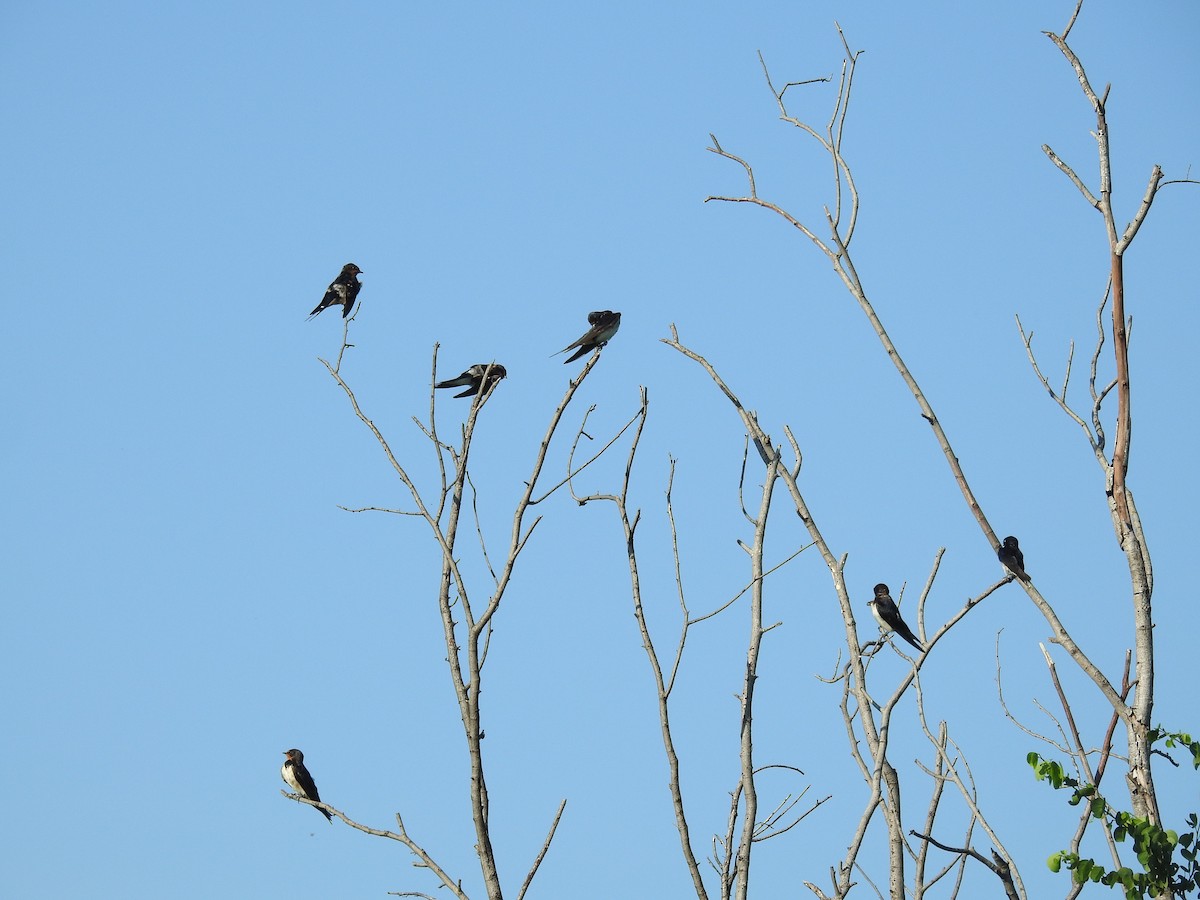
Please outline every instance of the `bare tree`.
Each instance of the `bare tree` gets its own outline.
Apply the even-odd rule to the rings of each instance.
[[[442,565],[436,600],[442,622],[447,666],[458,705],[469,762],[469,794],[476,852],[487,897],[494,900],[504,897],[493,842],[486,775],[481,691],[493,627],[519,559],[543,516],[537,515],[528,521],[532,508],[560,490],[573,477],[603,455],[630,426],[644,419],[644,407],[589,459],[569,469],[567,477],[544,489],[540,487],[552,441],[577,391],[601,358],[594,352],[577,377],[570,380],[538,446],[524,490],[514,508],[509,539],[497,566],[493,564],[478,513],[478,502],[469,467],[472,442],[481,417],[500,381],[492,376],[494,364],[484,365],[479,385],[455,444],[440,435],[436,420],[437,344],[432,353],[428,421],[413,420],[435,454],[439,479],[432,489],[420,487],[384,435],[362,408],[352,388],[340,372],[349,341],[350,322],[357,316],[357,310],[345,323],[342,343],[334,363],[319,360],[346,396],[357,418],[376,438],[391,469],[410,494],[412,503],[409,509],[370,507],[347,510],[354,513],[377,512],[422,520],[440,550]],[[397,832],[362,825],[334,807],[288,793],[288,797],[329,811],[357,830],[403,843],[417,859],[417,865],[430,871],[444,889],[462,900],[468,897],[460,877],[453,876],[406,830],[401,814],[396,814]],[[479,553],[490,576],[490,584],[478,592],[460,567],[462,516],[466,510],[473,518]],[[546,838],[514,896],[524,897],[549,849],[567,803],[565,798],[552,818]],[[429,896],[419,892],[403,892],[399,896]]]
[[[1155,824],[1161,823],[1150,764],[1154,675],[1151,606],[1153,574],[1145,537],[1128,480],[1131,427],[1128,328],[1122,260],[1164,182],[1161,167],[1153,167],[1142,201],[1129,224],[1119,229],[1112,205],[1112,176],[1105,106],[1109,88],[1098,94],[1066,39],[1080,10],[1078,5],[1062,35],[1047,34],[1070,64],[1095,115],[1100,186],[1094,194],[1072,168],[1045,145],[1044,151],[1102,217],[1110,254],[1108,288],[1097,315],[1099,333],[1089,376],[1090,424],[1069,406],[1066,395],[1071,362],[1062,389],[1056,392],[1037,368],[1029,335],[1020,331],[1039,379],[1060,406],[1085,432],[1102,471],[1113,523],[1130,572],[1135,667],[1132,680],[1127,671],[1120,686],[1113,683],[1075,641],[1032,581],[1018,580],[1051,629],[1051,639],[1096,686],[1111,706],[1113,717],[1097,772],[1092,772],[1072,721],[1069,751],[1095,785],[1111,757],[1109,742],[1116,721],[1124,723],[1128,750],[1127,777],[1133,811]],[[712,137],[711,151],[739,165],[747,178],[747,193],[737,196],[711,196],[707,200],[758,205],[782,218],[822,253],[862,312],[930,427],[971,514],[995,551],[1000,544],[935,411],[886,329],[857,270],[851,249],[860,211],[858,190],[843,148],[858,57],[838,28],[845,52],[834,109],[823,126],[813,125],[789,112],[787,91],[828,79],[788,82],[778,89],[760,55],[764,74],[782,120],[816,143],[831,163],[833,203],[825,207],[817,225],[758,193],[753,166]],[[894,704],[905,683],[882,708],[872,700],[865,687],[866,669],[854,630],[842,566],[821,540],[789,468],[781,469],[799,512],[827,563],[846,624],[849,662],[835,680],[844,681],[843,708],[853,747],[859,746],[852,723],[860,724],[868,755],[856,760],[872,792],[847,856],[832,874],[832,895],[809,883],[817,897],[843,897],[849,892],[861,842],[876,809],[882,811],[890,847],[889,893],[894,899],[904,896],[905,857],[918,859],[918,881],[913,890],[919,896],[931,882],[924,874],[925,849],[916,854],[906,845],[899,817],[899,780],[886,755],[888,727]],[[1008,897],[1025,896],[1016,866],[988,827],[947,748],[951,745],[944,725],[936,736],[924,726],[938,757],[928,772],[937,786],[921,840],[980,862],[1000,878]],[[932,831],[942,784],[953,783],[971,811],[971,824],[962,847],[955,849],[934,839]],[[704,362],[719,387],[739,411],[749,436],[769,460],[773,444],[739,400]],[[1116,391],[1115,440],[1111,455],[1106,455],[1102,405],[1114,387]],[[1106,387],[1098,382],[1099,357],[1107,337],[1112,343],[1116,375]],[[994,847],[991,860],[970,846],[975,825],[984,827]],[[990,586],[937,631],[936,639],[1000,584]],[[1111,334],[1103,327],[1102,311],[1112,297]],[[797,472],[801,455],[795,441],[787,430]],[[667,343],[703,364],[673,336]],[[917,685],[920,659],[908,681]],[[1125,703],[1132,688],[1133,704]],[[1064,695],[1064,712],[1071,717]]]
[[[743,515],[755,531],[751,545],[741,544],[750,562],[750,581],[736,594],[711,611],[695,614],[690,610],[680,565],[679,540],[672,501],[674,465],[672,461],[666,496],[681,626],[672,658],[666,666],[657,650],[645,613],[635,536],[641,517],[640,510],[631,513],[629,506],[630,479],[641,430],[640,426],[630,449],[621,486],[617,492],[593,494],[577,498],[582,503],[599,500],[614,503],[624,536],[630,573],[632,608],[654,680],[661,735],[670,775],[669,788],[684,861],[698,899],[710,897],[693,840],[680,777],[680,765],[670,718],[670,699],[684,663],[685,648],[691,630],[726,613],[742,597],[749,594],[749,629],[744,676],[739,695],[739,776],[731,792],[727,825],[723,833],[712,835],[709,864],[719,880],[715,896],[743,900],[748,896],[753,845],[787,833],[829,798],[820,799],[798,814],[796,808],[807,793],[807,787],[779,799],[769,811],[760,817],[756,778],[765,768],[782,769],[801,776],[800,769],[785,763],[756,766],[753,745],[754,694],[763,639],[777,624],[765,624],[763,616],[764,585],[768,576],[795,558],[805,547],[800,548],[770,568],[765,565],[764,544],[773,494],[781,474],[779,457],[767,454],[759,444],[766,467],[757,512],[748,512],[744,500],[747,448],[743,455],[742,481],[739,485]],[[646,389],[642,389],[642,409],[647,409]]]

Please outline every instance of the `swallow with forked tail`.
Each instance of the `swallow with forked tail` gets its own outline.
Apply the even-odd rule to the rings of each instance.
[[[281,774],[284,781],[299,794],[312,801],[321,802],[317,788],[313,779],[303,762],[303,753],[297,749],[284,751],[286,759],[281,769]],[[331,822],[332,818],[330,813],[318,807],[313,807]]]
[[[1010,573],[1020,580],[1027,583],[1030,581],[1030,576],[1025,572],[1023,552],[1020,550],[1017,538],[1011,535],[1004,538],[1002,545],[999,549],[997,555],[1000,562]]]
[[[467,389],[455,395],[455,398],[473,396],[489,389],[500,380],[506,378],[507,374],[505,367],[495,362],[488,364],[474,364],[455,378],[439,382],[435,385],[436,389],[466,386]]]
[[[329,286],[322,300],[310,314],[309,319],[314,317],[330,306],[339,305],[343,306],[343,318],[349,316],[361,287],[356,275],[362,273],[358,266],[352,263],[347,263],[339,274]]]
[[[564,364],[572,362],[592,350],[604,347],[619,330],[621,319],[621,313],[607,310],[589,312],[588,321],[591,327],[585,334],[559,352],[566,352],[574,348],[578,348],[574,354],[565,360]]]
[[[874,587],[874,598],[869,602],[872,612],[882,631],[887,632],[894,632],[910,644],[919,652],[924,652],[924,649],[909,627],[903,620],[896,604],[890,595],[889,589],[886,584],[881,583]]]

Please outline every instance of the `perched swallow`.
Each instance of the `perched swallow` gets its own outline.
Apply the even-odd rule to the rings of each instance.
[[[607,310],[589,312],[587,319],[592,327],[580,338],[559,352],[565,352],[574,348],[579,348],[564,364],[571,362],[592,350],[604,347],[619,330],[621,317],[621,313]]]
[[[343,319],[350,314],[361,286],[356,276],[362,272],[354,263],[347,263],[339,274],[329,286],[322,300],[310,314],[309,319],[314,317],[328,307],[335,305],[343,305]]]
[[[1030,576],[1025,572],[1023,552],[1019,549],[1017,537],[1012,536],[1006,536],[997,554],[999,560],[1006,569],[1023,582],[1030,582]]]
[[[883,631],[893,631],[922,653],[924,649],[902,618],[897,606],[891,597],[887,584],[879,583],[874,588],[874,599],[869,602],[874,616]]]
[[[457,398],[477,395],[485,388],[489,388],[500,380],[506,378],[507,374],[504,366],[494,362],[490,364],[474,364],[457,377],[437,383],[434,387],[439,389],[443,388],[467,386],[465,390],[453,396]]]
[[[281,774],[284,781],[298,793],[310,800],[321,802],[315,782],[303,763],[303,753],[297,749],[292,749],[284,752],[287,758],[281,769]],[[313,807],[331,822],[332,818],[330,813],[318,807]]]

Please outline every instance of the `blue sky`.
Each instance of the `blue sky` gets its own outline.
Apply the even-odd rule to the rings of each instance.
[[[874,633],[865,604],[876,581],[919,589],[939,546],[948,550],[926,612],[930,631],[999,575],[926,427],[860,314],[813,249],[765,211],[701,201],[745,189],[741,170],[705,151],[709,132],[755,165],[760,191],[813,222],[830,198],[827,164],[778,118],[755,53],[781,82],[835,74],[842,56],[833,21],[863,50],[846,146],[863,198],[855,261],[882,318],[930,397],[996,530],[1020,534],[1029,569],[1076,638],[1115,679],[1130,637],[1125,573],[1088,446],[1033,380],[1012,317],[1019,312],[1056,382],[1073,338],[1080,389],[1106,273],[1102,223],[1038,149],[1046,142],[1094,183],[1093,118],[1066,63],[1040,31],[1063,28],[1070,4],[861,4],[216,4],[20,4],[0,13],[0,95],[5,121],[2,257],[9,280],[4,596],[4,893],[16,897],[368,897],[435,887],[402,847],[358,834],[279,797],[281,750],[302,747],[324,797],[360,821],[388,829],[396,812],[432,854],[475,889],[464,755],[435,605],[438,557],[421,523],[336,508],[403,503],[404,491],[316,358],[336,353],[342,330],[334,312],[304,321],[343,262],[362,266],[361,308],[343,375],[419,478],[432,476],[431,456],[410,418],[426,413],[433,343],[445,374],[494,357],[510,372],[484,413],[474,453],[484,528],[499,542],[551,411],[576,369],[548,356],[582,332],[589,309],[621,309],[624,323],[566,419],[571,429],[591,403],[595,435],[628,419],[645,384],[652,407],[635,475],[649,611],[662,648],[678,627],[662,502],[669,455],[679,460],[674,495],[692,608],[717,607],[747,581],[736,487],[743,433],[733,411],[696,367],[659,342],[674,322],[777,437],[789,423],[804,447],[806,497],[860,599],[860,634]],[[485,694],[489,778],[503,879],[513,896],[561,798],[568,809],[531,897],[688,897],[670,810],[650,677],[631,613],[622,542],[611,508],[553,499],[498,620]],[[1155,559],[1160,722],[1196,731],[1192,635],[1182,590],[1198,493],[1193,473],[1198,200],[1194,186],[1165,189],[1126,261],[1136,408],[1131,477]],[[863,801],[828,685],[842,628],[826,570],[807,552],[772,579],[758,699],[758,759],[802,767],[806,780],[766,782],[768,798],[808,785],[831,802],[787,836],[756,847],[754,891],[768,897],[801,891],[839,859]],[[1073,814],[1026,774],[1024,754],[1041,747],[1004,720],[994,692],[998,632],[1009,704],[1040,731],[1053,698],[1038,648],[1049,632],[1017,587],[1005,587],[935,650],[923,671],[929,717],[948,720],[980,783],[980,797],[1035,893],[1065,888],[1042,864],[1072,830]],[[1155,162],[1178,179],[1197,161],[1200,11],[1194,4],[1089,2],[1071,38],[1096,84],[1108,83],[1119,222],[1131,217]],[[676,719],[694,835],[721,831],[736,772],[737,693],[747,625],[743,604],[693,636],[677,699]],[[930,758],[908,701],[893,723],[893,761],[902,768],[908,824],[918,825],[929,786],[910,760]],[[1093,744],[1108,720],[1091,691],[1059,660]],[[780,497],[767,556],[780,560],[805,540]],[[833,87],[794,94],[794,111],[824,122]],[[615,489],[617,458],[584,475],[581,490]],[[1195,797],[1194,775],[1162,772],[1164,797]],[[466,414],[465,402],[440,397],[442,428]],[[554,447],[547,475],[564,472],[567,432]]]

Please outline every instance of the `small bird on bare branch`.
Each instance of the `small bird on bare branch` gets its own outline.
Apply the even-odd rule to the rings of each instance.
[[[919,651],[923,653],[924,649],[918,641],[909,627],[903,620],[886,584],[880,583],[874,587],[874,599],[868,602],[875,618],[884,632],[894,632]]]
[[[298,793],[310,800],[321,802],[317,788],[313,779],[303,762],[303,753],[297,749],[291,749],[283,752],[287,758],[281,769],[281,774],[284,781]],[[330,813],[318,807],[313,807],[331,822],[332,818]]]
[[[999,549],[997,555],[999,560],[1008,571],[1022,581],[1028,583],[1031,577],[1025,572],[1023,552],[1019,548],[1018,539],[1011,535],[1004,538],[1002,545]]]
[[[592,327],[580,338],[563,349],[560,353],[579,347],[577,351],[564,362],[564,364],[571,362],[592,350],[604,347],[619,330],[621,318],[621,313],[607,310],[589,312],[587,319]]]
[[[362,272],[358,266],[352,263],[347,263],[342,269],[340,273],[329,286],[322,300],[307,318],[311,319],[330,306],[339,305],[343,306],[343,318],[349,316],[361,286],[356,276]]]
[[[467,389],[453,396],[457,398],[473,396],[508,376],[504,366],[494,362],[489,364],[474,364],[457,377],[437,383],[434,387],[439,389],[444,388],[467,386]]]

